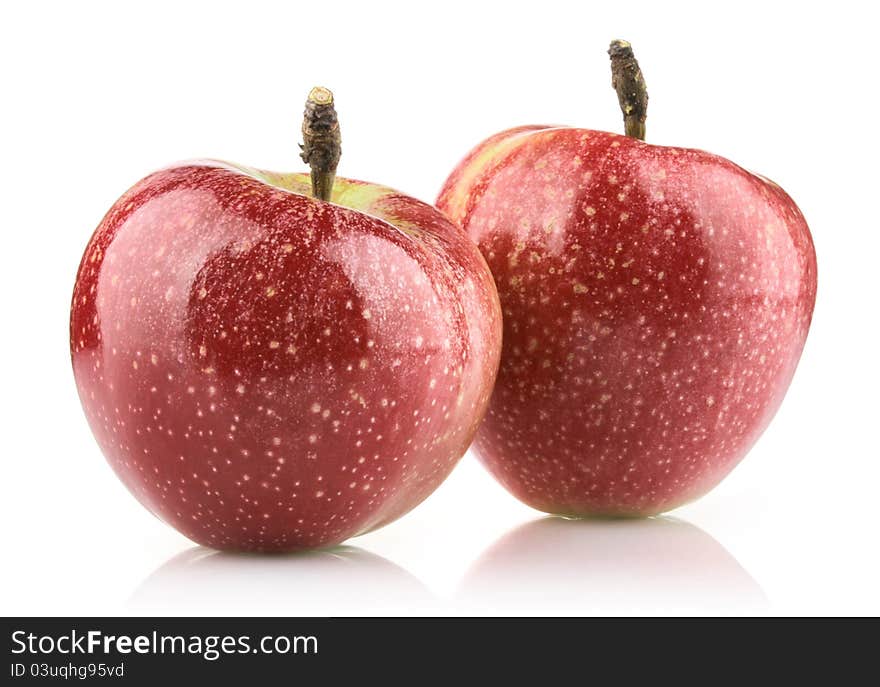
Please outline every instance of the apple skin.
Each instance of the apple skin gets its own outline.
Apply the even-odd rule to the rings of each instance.
[[[645,516],[667,511],[706,493],[733,469],[767,426],[780,405],[801,354],[813,312],[816,290],[816,259],[809,228],[795,204],[779,186],[720,157],[702,151],[652,145],[611,133],[564,127],[528,126],[502,132],[476,147],[447,179],[436,204],[477,242],[495,277],[505,319],[502,361],[489,410],[475,441],[476,453],[493,475],[519,499],[541,511],[569,516]]]
[[[331,204],[309,197],[309,176],[275,174],[209,161],[174,166],[144,178],[115,203],[91,238],[79,268],[70,312],[71,355],[76,383],[91,429],[113,470],[145,507],[195,542],[218,549],[284,551],[330,546],[388,523],[415,507],[441,483],[468,447],[488,404],[500,356],[500,311],[492,277],[475,246],[435,208],[385,187],[338,178]]]

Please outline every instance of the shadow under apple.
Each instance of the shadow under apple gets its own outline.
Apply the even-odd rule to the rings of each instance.
[[[558,614],[571,615],[668,613],[673,614],[760,613],[769,603],[761,587],[727,550],[703,530],[678,518],[660,517],[641,520],[570,520],[558,517],[544,517],[511,530],[488,549],[472,567],[459,587],[457,601],[475,612],[498,614]]]
[[[221,552],[196,546],[174,556],[149,575],[132,594],[129,603],[134,609],[152,613],[219,615],[262,615],[321,616],[426,613],[435,601],[427,588],[409,572],[384,558],[356,547],[344,546],[318,551],[286,555],[264,555]]]

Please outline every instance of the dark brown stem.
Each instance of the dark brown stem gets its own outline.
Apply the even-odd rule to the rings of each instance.
[[[301,157],[310,166],[312,191],[315,198],[326,201],[331,198],[335,175],[341,152],[341,141],[340,130],[332,92],[328,89],[321,87],[315,87],[310,92],[306,101],[302,129],[303,139]]]
[[[645,123],[647,114],[648,96],[645,81],[638,63],[635,57],[630,43],[623,40],[613,40],[608,51],[611,60],[612,80],[612,87],[616,90],[619,102],[624,118],[626,136],[645,141]]]

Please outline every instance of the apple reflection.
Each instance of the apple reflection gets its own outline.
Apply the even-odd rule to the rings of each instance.
[[[679,519],[662,517],[639,520],[572,520],[556,517],[543,517],[512,530],[489,548],[469,571],[459,588],[458,601],[473,612],[497,614],[568,614],[572,615],[668,613],[672,614],[759,613],[769,605],[761,587],[725,548],[698,527]]]
[[[270,556],[221,552],[197,546],[176,555],[158,568],[136,589],[129,602],[134,609],[154,613],[221,615],[314,615],[318,616],[390,614],[406,614],[430,611],[434,601],[426,587],[410,573],[386,559],[356,547],[344,546],[307,553]]]

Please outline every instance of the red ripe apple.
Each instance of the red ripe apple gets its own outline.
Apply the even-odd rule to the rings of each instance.
[[[476,450],[483,463],[516,497],[539,510],[571,516],[656,514],[673,508],[706,493],[733,469],[771,421],[790,382],[807,336],[816,294],[816,257],[807,223],[791,198],[776,184],[725,159],[703,151],[650,145],[633,137],[578,128],[530,126],[503,131],[475,147],[446,181],[437,204],[477,242],[496,279],[504,320],[502,363],[488,414],[476,437]],[[644,111],[626,124],[632,134],[644,129]]]
[[[144,178],[114,204],[89,241],[76,278],[70,322],[72,362],[77,386],[92,431],[116,474],[147,508],[197,543],[221,549],[277,551],[332,545],[395,520],[428,496],[443,480],[468,447],[487,406],[500,355],[500,311],[490,273],[474,245],[433,207],[388,188],[337,178],[330,203],[310,196],[308,174],[276,174],[215,162],[196,162],[168,168]]]

